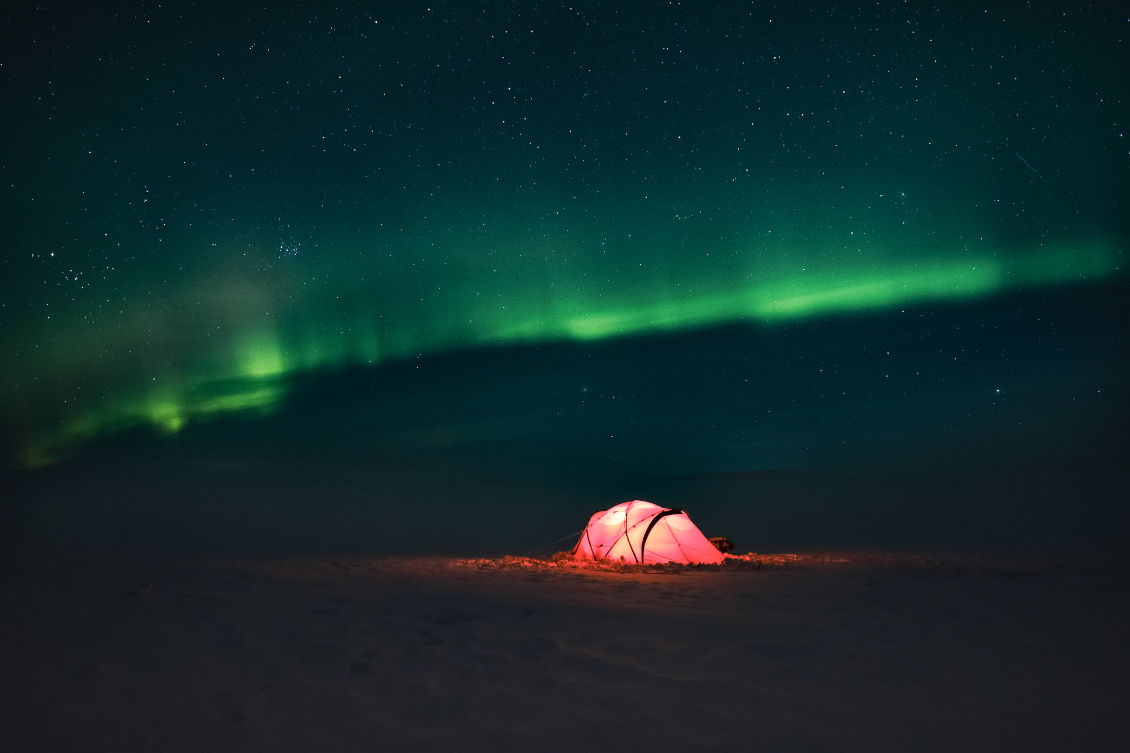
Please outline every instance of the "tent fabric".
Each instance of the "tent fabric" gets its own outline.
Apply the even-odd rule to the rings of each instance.
[[[592,516],[573,551],[575,559],[622,560],[629,563],[655,563],[678,562],[691,564],[720,563],[725,557],[707,539],[682,510],[665,508],[639,499],[620,504]]]

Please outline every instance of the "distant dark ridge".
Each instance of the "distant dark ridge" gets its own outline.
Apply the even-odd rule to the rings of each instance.
[[[4,478],[7,494],[0,508],[0,549],[13,556],[36,555],[64,557],[158,555],[238,556],[385,553],[542,555],[569,548],[592,512],[636,497],[685,510],[706,534],[730,536],[740,552],[848,549],[987,551],[1126,549],[1130,544],[1130,513],[1124,504],[1128,467],[1079,463],[1003,465],[970,470],[902,471],[792,469],[749,472],[645,475],[613,474],[531,477],[389,476],[372,467],[311,466],[149,467],[126,472],[112,468],[75,473],[18,471]]]

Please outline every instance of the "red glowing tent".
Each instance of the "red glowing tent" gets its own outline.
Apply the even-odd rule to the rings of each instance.
[[[593,515],[573,550],[576,559],[621,560],[628,563],[657,563],[676,562],[694,564],[721,563],[724,556],[701,532],[682,510],[664,508],[646,501],[636,500],[617,505]]]

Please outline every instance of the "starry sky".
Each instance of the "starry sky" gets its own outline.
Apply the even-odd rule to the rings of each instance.
[[[267,4],[263,7],[176,3],[17,4],[0,15],[0,355],[0,408],[8,464],[43,468],[115,437],[145,435],[152,442],[241,442],[363,446],[385,459],[412,447],[467,458],[508,452],[528,467],[556,458],[723,471],[856,463],[911,447],[919,460],[944,453],[1031,459],[1105,453],[1126,435],[1126,256],[1130,234],[1129,20],[1106,3],[802,3],[438,2]]]

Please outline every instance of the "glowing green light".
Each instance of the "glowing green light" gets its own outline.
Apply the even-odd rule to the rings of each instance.
[[[1002,265],[991,259],[964,263],[939,263],[877,273],[836,274],[751,285],[747,290],[692,299],[638,300],[621,306],[592,311],[561,321],[558,335],[579,340],[589,340],[653,330],[664,331],[744,319],[767,323],[840,313],[876,311],[917,302],[981,297],[1001,290],[1004,281]],[[524,330],[517,328],[504,332],[509,340],[534,330],[528,326]]]
[[[39,428],[23,446],[20,459],[29,467],[50,464],[68,450],[101,435],[145,424],[165,434],[175,434],[191,423],[232,415],[263,415],[275,409],[287,393],[287,378],[298,371],[377,362],[458,347],[502,343],[600,339],[649,332],[678,330],[735,321],[772,325],[807,318],[880,311],[918,303],[969,300],[1013,290],[1105,278],[1119,274],[1120,254],[1113,243],[1096,241],[1051,245],[1022,254],[941,254],[909,261],[905,254],[883,262],[856,258],[839,263],[806,261],[800,269],[773,268],[703,280],[690,275],[664,284],[628,278],[619,286],[591,287],[585,278],[547,293],[537,286],[481,298],[474,282],[475,297],[420,299],[409,316],[355,305],[348,320],[326,315],[312,319],[300,308],[271,317],[271,321],[237,322],[226,344],[170,370],[174,378],[153,384],[148,376],[107,399],[69,412],[48,431]]]
[[[156,427],[164,433],[169,434],[174,434],[180,431],[186,422],[182,403],[162,399],[147,404],[144,411],[146,421]]]
[[[787,285],[779,288],[768,287],[754,292],[753,317],[765,321],[836,313],[881,310],[917,301],[972,298],[995,292],[1001,288],[1001,269],[998,263],[987,259],[972,263],[940,263],[921,269],[893,270],[893,273],[837,277],[834,281]]]
[[[268,413],[286,393],[282,383],[272,381],[254,380],[242,380],[228,383],[226,391],[217,393],[215,389],[209,390],[215,394],[193,396],[192,402],[187,405],[190,415],[197,419],[207,419],[226,414],[247,412]]]
[[[238,378],[206,382],[180,393],[158,392],[141,399],[112,402],[74,415],[56,430],[42,433],[24,446],[20,453],[20,462],[29,467],[43,467],[57,461],[71,449],[99,436],[146,424],[166,435],[176,434],[191,422],[201,422],[228,415],[250,414],[265,415],[274,410],[285,393],[284,385],[276,379],[246,379]]]
[[[238,351],[239,373],[244,376],[259,378],[274,376],[283,373],[286,369],[284,358],[277,337],[272,331],[247,338]]]

